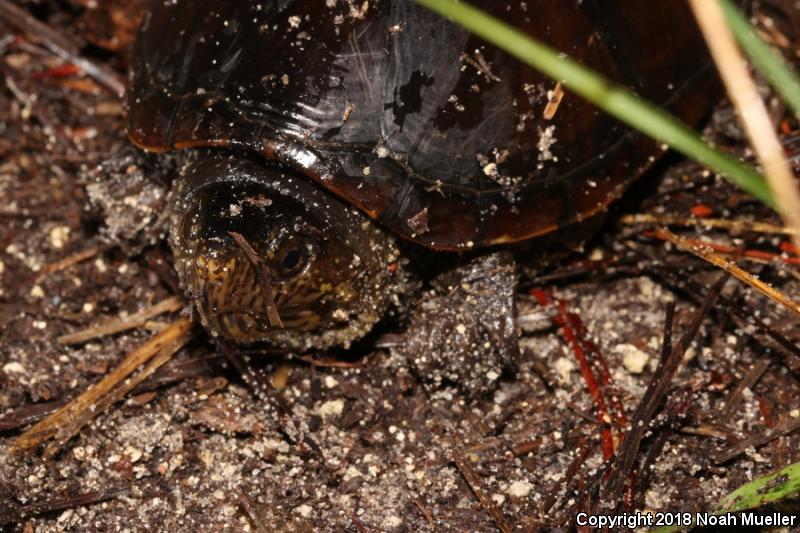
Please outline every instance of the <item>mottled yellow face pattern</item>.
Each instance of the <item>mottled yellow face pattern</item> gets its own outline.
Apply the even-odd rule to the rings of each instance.
[[[212,335],[239,343],[263,342],[290,349],[319,348],[348,343],[366,333],[380,318],[404,279],[393,240],[352,209],[329,197],[304,179],[246,159],[215,156],[201,159],[185,167],[176,184],[171,202],[171,242],[180,279],[203,323]]]

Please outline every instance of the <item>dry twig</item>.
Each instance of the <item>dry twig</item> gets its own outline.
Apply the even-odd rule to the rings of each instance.
[[[249,519],[251,524],[257,533],[266,533],[266,529],[262,525],[261,520],[252,501],[245,493],[240,490],[235,491],[239,503]]]
[[[129,329],[133,329],[145,325],[149,319],[164,313],[176,311],[182,308],[183,304],[182,300],[178,297],[173,296],[133,314],[123,317],[116,317],[85,329],[58,337],[57,342],[65,345],[82,343],[93,338],[115,334]]]
[[[126,493],[129,489],[122,487],[116,487],[107,489],[80,494],[17,506],[7,505],[0,506],[0,525],[17,523],[27,518],[49,513],[90,505],[116,498]]]
[[[121,364],[103,379],[63,407],[34,426],[17,438],[12,447],[12,451],[24,451],[29,450],[50,439],[55,439],[44,452],[49,456],[54,455],[60,448],[67,441],[85,425],[153,373],[190,340],[192,323],[187,317],[181,317],[176,320],[164,331],[156,335],[126,357]],[[133,378],[127,379],[135,370],[145,364],[149,365]]]
[[[719,464],[724,463],[734,458],[751,447],[759,447],[783,435],[791,433],[800,429],[800,417],[790,417],[772,428],[767,429],[759,433],[743,439],[730,449],[722,452],[714,458],[714,463]]]
[[[769,298],[797,314],[800,315],[800,304],[790,299],[786,295],[740,268],[733,262],[723,258],[707,247],[689,243],[686,239],[677,235],[666,229],[661,229],[656,232],[659,237],[668,240],[682,250],[689,252],[729,273],[734,277],[757,290]]]
[[[264,296],[267,317],[272,327],[282,328],[283,324],[278,311],[272,292],[271,280],[268,269],[249,243],[241,233],[229,231],[230,235],[243,252],[255,270],[258,281],[262,292]]]
[[[39,40],[54,54],[66,62],[79,66],[81,70],[108,89],[118,97],[123,98],[125,91],[125,83],[122,77],[108,68],[82,57],[77,50],[77,46],[67,38],[19,7],[6,0],[0,0],[0,18],[21,31]]]
[[[91,258],[98,254],[101,251],[99,247],[94,246],[87,249],[77,252],[45,266],[38,274],[37,279],[40,279],[52,273],[58,272],[76,264]]]
[[[504,533],[510,533],[512,529],[503,516],[501,511],[494,501],[486,495],[483,485],[479,478],[469,463],[458,451],[454,456],[454,460],[459,471],[472,491],[478,499],[481,505],[493,519],[498,528]]]
[[[756,153],[761,166],[773,192],[786,225],[796,231],[800,231],[800,192],[797,188],[792,171],[783,153],[783,149],[775,131],[768,112],[748,71],[747,64],[736,43],[719,2],[715,0],[690,0],[689,2],[727,89],[728,95],[737,111],[740,120]],[[796,232],[792,236],[794,245],[800,250],[800,236]]]
[[[787,265],[796,265],[800,264],[800,258],[795,255],[781,254],[765,250],[745,248],[716,243],[708,240],[694,239],[685,238],[684,242],[688,245],[703,247],[711,250],[725,257],[734,256],[738,259],[750,261],[762,264],[781,263]],[[645,236],[666,240],[663,235],[656,232],[646,231]],[[788,273],[795,273],[795,269],[788,269]]]
[[[718,308],[734,320],[741,331],[750,331],[751,327],[754,335],[764,346],[775,350],[777,358],[784,366],[795,374],[800,375],[800,349],[775,329],[753,314],[749,313],[730,299],[720,294]],[[697,295],[704,289],[703,285],[690,276],[686,276],[667,268],[654,268],[651,273],[655,280],[675,290],[682,292],[689,299],[697,304],[702,302]]]
[[[6,431],[18,428],[42,419],[63,406],[68,401],[64,400],[49,401],[51,402],[27,404],[14,409],[10,412],[0,418],[0,431]]]
[[[619,451],[614,461],[614,466],[605,485],[606,495],[613,501],[619,501],[638,454],[641,442],[659,406],[664,400],[670,383],[685,353],[699,330],[700,326],[718,297],[724,285],[730,277],[728,273],[723,273],[708,292],[701,306],[696,312],[687,330],[677,344],[670,349],[674,308],[668,308],[667,317],[662,347],[662,357],[651,381],[631,419],[631,429],[626,433]]]
[[[544,515],[548,513],[558,499],[568,494],[573,481],[580,468],[583,466],[591,448],[586,443],[585,437],[581,436],[578,446],[575,449],[575,455],[567,469],[563,481],[560,479],[554,481],[545,493],[546,495],[540,508],[540,514]]]
[[[753,232],[758,233],[792,235],[800,235],[800,229],[792,227],[786,227],[759,221],[726,219],[687,217],[676,215],[658,215],[646,213],[626,215],[620,218],[621,223],[629,225],[640,224],[691,226],[725,229],[733,233]]]
[[[729,395],[720,414],[720,420],[729,420],[732,415],[743,399],[745,390],[750,389],[755,385],[770,365],[771,361],[766,358],[757,361],[744,378],[740,380],[733,391]]]

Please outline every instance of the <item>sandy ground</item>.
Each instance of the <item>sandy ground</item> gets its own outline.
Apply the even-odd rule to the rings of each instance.
[[[795,345],[800,337],[797,317],[732,280],[721,290],[727,304],[713,307],[683,359],[645,435],[623,492],[612,491],[603,482],[613,469],[604,458],[604,446],[618,449],[638,403],[656,374],[668,302],[675,302],[674,341],[682,336],[719,272],[650,236],[647,226],[625,226],[617,216],[626,213],[670,214],[685,218],[707,207],[713,217],[775,220],[769,212],[718,178],[676,158],[659,169],[617,206],[609,222],[583,252],[522,277],[516,299],[520,351],[515,370],[491,376],[497,390],[481,397],[460,386],[423,384],[403,353],[403,324],[383,328],[380,342],[358,347],[358,353],[325,355],[349,362],[343,366],[319,366],[302,360],[261,358],[253,363],[266,373],[277,373],[286,385],[277,392],[289,410],[289,423],[247,386],[198,327],[191,343],[151,381],[87,425],[50,460],[37,453],[11,455],[9,447],[39,409],[82,392],[177,314],[157,316],[144,327],[67,346],[56,339],[111,317],[132,314],[173,295],[169,271],[158,267],[163,245],[136,254],[102,239],[103,222],[87,205],[87,172],[127,143],[122,132],[122,109],[116,97],[81,75],[55,72],[62,64],[37,42],[0,23],[0,242],[0,416],[0,526],[13,531],[486,531],[570,527],[578,510],[641,510],[699,511],[712,508],[722,496],[751,478],[800,459],[800,434],[790,433],[749,447],[725,462],[715,461],[744,438],[800,418],[797,357],[734,317],[758,317]],[[798,294],[798,277],[778,236],[692,228],[680,230],[685,237],[774,255],[771,262],[740,261],[742,266],[790,295]],[[37,13],[76,41],[84,39],[76,8],[60,11],[49,4]],[[738,145],[730,114],[722,111],[715,122],[718,140]],[[286,424],[301,427],[322,453],[309,452],[286,436]],[[91,47],[86,53],[113,68],[125,68],[114,55]],[[600,383],[598,395],[589,393],[587,373]],[[81,495],[106,501],[79,506]]]

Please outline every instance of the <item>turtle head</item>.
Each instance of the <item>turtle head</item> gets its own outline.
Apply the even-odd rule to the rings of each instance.
[[[264,342],[289,349],[321,348],[350,342],[366,333],[383,314],[395,293],[401,288],[402,275],[397,267],[398,253],[392,238],[355,210],[318,189],[303,176],[250,159],[217,155],[196,160],[183,169],[174,186],[170,203],[170,242],[181,282],[210,334],[240,343]]]

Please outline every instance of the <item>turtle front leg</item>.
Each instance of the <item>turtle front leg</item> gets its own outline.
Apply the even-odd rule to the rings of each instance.
[[[101,221],[100,234],[102,241],[109,246],[118,246],[129,255],[134,255],[146,248],[162,241],[167,229],[167,198],[170,181],[175,174],[180,159],[177,155],[168,157],[157,157],[126,144],[104,161],[84,172],[82,178],[87,182],[86,189],[90,208],[93,214]]]
[[[406,341],[400,349],[422,381],[429,387],[438,388],[445,384],[454,384],[460,387],[468,397],[475,397],[495,390],[502,372],[513,367],[519,353],[514,300],[518,279],[515,261],[509,252],[497,252],[489,255],[482,256],[437,277],[428,291],[422,296],[406,333]]]

